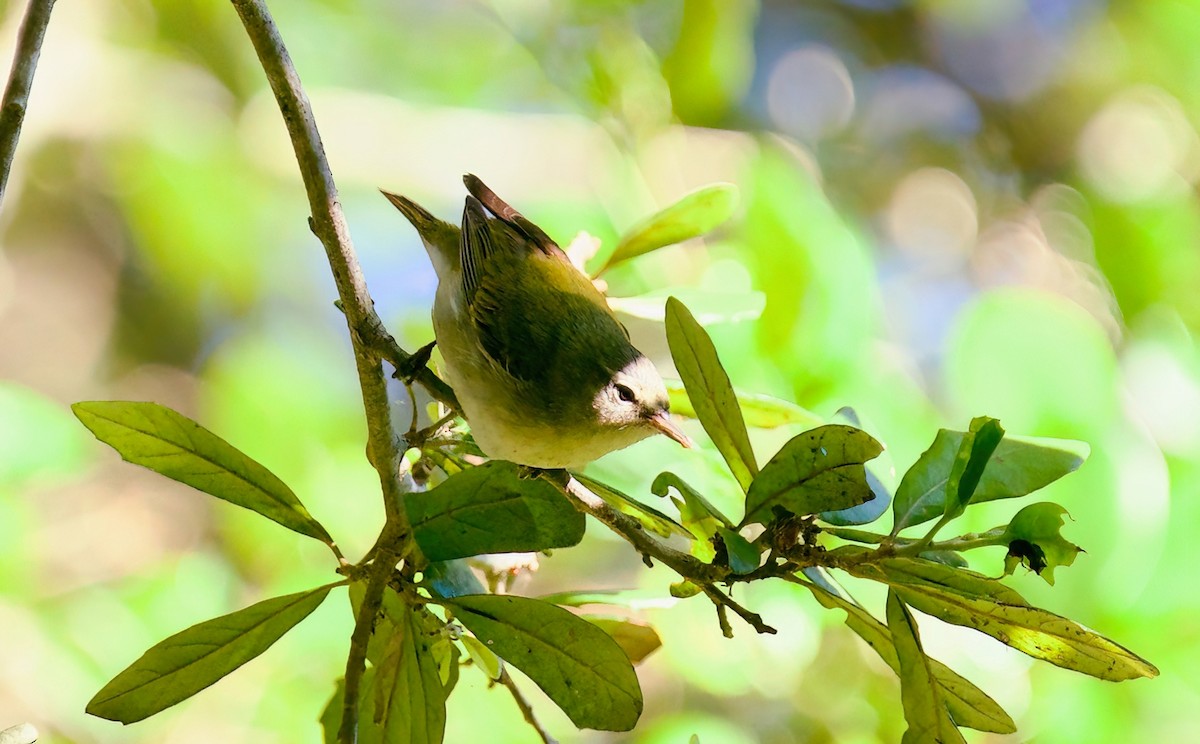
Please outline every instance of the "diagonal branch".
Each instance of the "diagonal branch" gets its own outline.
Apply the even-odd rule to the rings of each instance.
[[[0,110],[0,202],[2,202],[16,149],[43,40],[55,0],[30,0],[19,33],[13,63]]]

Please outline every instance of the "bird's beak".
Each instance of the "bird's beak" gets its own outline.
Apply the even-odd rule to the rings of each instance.
[[[681,445],[686,448],[694,448],[695,444],[671,419],[668,411],[660,411],[648,418],[648,423],[656,429]]]

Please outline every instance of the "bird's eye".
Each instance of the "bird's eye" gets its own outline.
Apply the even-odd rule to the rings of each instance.
[[[617,384],[615,387],[618,395],[621,400],[628,403],[633,403],[636,399],[635,395],[632,389],[622,384]]]

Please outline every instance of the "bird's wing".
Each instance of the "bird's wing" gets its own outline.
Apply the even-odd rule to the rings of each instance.
[[[515,379],[544,386],[554,365],[571,364],[573,369],[580,366],[579,359],[593,360],[596,375],[605,376],[627,362],[629,344],[623,326],[615,335],[611,326],[620,326],[599,293],[544,232],[505,203],[476,178],[469,175],[463,178],[470,191],[463,214],[461,255],[464,289],[470,315],[483,350]],[[564,322],[547,323],[547,314]],[[499,219],[488,220],[484,207]]]
[[[539,250],[549,256],[570,262],[565,253],[542,229],[529,220],[499,197],[477,177],[471,174],[467,174],[462,178],[468,190],[486,209],[512,228],[524,238],[529,247]]]

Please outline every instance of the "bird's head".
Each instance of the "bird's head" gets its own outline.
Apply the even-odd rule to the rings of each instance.
[[[619,429],[638,428],[664,434],[685,447],[694,447],[692,440],[670,419],[668,393],[660,375],[648,358],[640,354],[615,374],[597,393],[593,402],[599,423],[603,426]]]

